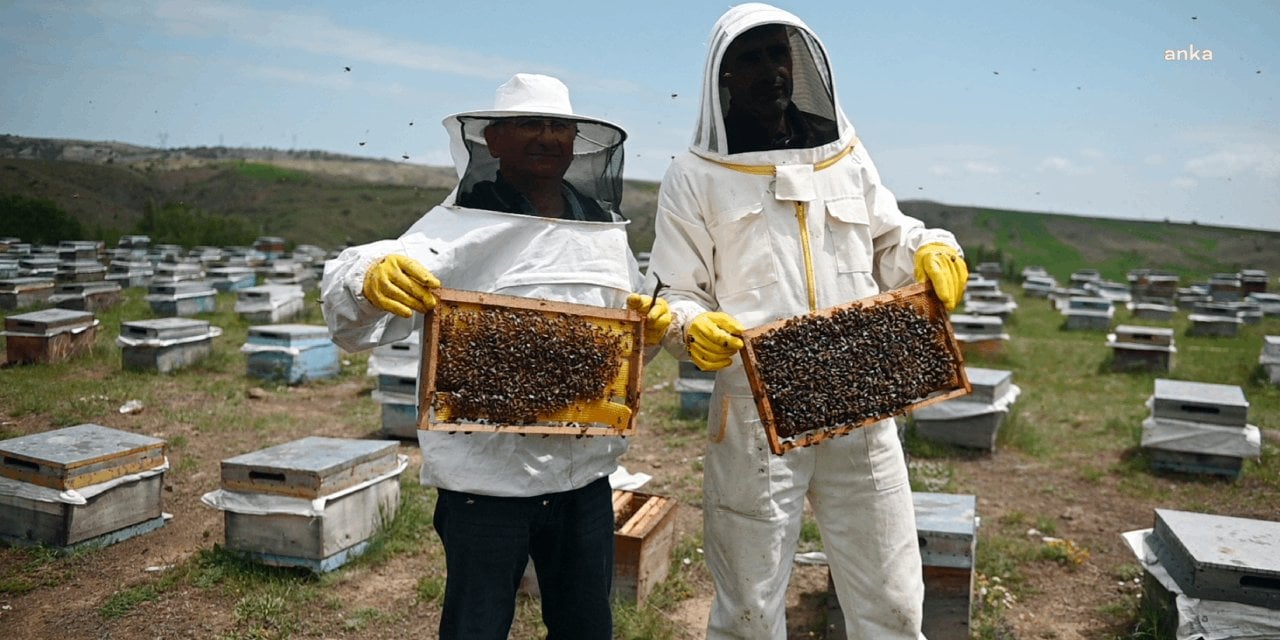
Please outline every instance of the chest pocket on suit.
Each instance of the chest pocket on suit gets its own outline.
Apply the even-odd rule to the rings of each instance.
[[[826,201],[826,225],[836,255],[838,271],[842,273],[871,272],[873,246],[867,205],[865,200],[860,194]]]
[[[772,235],[769,231],[762,203],[748,205],[726,210],[718,213],[708,226],[715,243],[715,271],[717,275],[717,295],[730,295],[775,283],[778,279]]]

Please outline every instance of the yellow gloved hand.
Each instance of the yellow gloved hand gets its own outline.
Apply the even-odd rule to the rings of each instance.
[[[396,315],[409,318],[415,310],[425,314],[435,306],[436,300],[429,290],[441,286],[440,281],[418,261],[403,255],[389,254],[370,267],[364,279],[363,295],[371,304]]]
[[[646,314],[644,344],[649,347],[658,344],[665,335],[669,326],[672,321],[672,317],[667,302],[661,297],[655,299],[645,295],[633,293],[629,295],[626,302],[629,309]]]
[[[968,269],[965,261],[954,248],[942,243],[929,243],[919,248],[914,255],[914,275],[917,282],[931,281],[936,294],[949,311],[953,310],[961,300],[968,280]]]
[[[687,332],[688,348],[692,360],[702,371],[716,371],[729,365],[733,355],[743,348],[742,334],[745,328],[734,317],[726,313],[717,311],[703,313],[694,318]]]

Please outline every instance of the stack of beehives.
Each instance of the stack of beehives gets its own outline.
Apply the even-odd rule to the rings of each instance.
[[[1264,346],[1259,357],[1259,364],[1263,367],[1267,374],[1269,382],[1274,385],[1280,383],[1280,336],[1269,336],[1264,336]]]
[[[40,544],[64,550],[86,545],[107,545],[162,527],[166,518],[161,509],[163,478],[168,466],[162,440],[93,424],[84,424],[0,441],[0,538],[10,543],[29,545]]]
[[[1280,589],[1275,588],[1280,572],[1280,522],[1161,509],[1156,509],[1154,528],[1124,533],[1123,537],[1144,570],[1142,584],[1142,619],[1156,622],[1158,637],[1215,638],[1280,638]]]
[[[1243,459],[1258,459],[1261,454],[1261,435],[1258,428],[1247,423],[1249,404],[1239,386],[1221,384],[1156,379],[1154,393],[1150,400],[1151,415],[1143,421],[1141,445],[1150,457],[1152,468],[1156,470],[1215,475],[1237,478],[1243,473]]]
[[[1172,367],[1173,354],[1177,352],[1172,329],[1164,327],[1149,327],[1129,325],[1120,325],[1108,336],[1106,345],[1112,349],[1112,370],[1144,370],[1166,372]]]
[[[991,451],[995,449],[995,443],[1000,426],[1020,392],[1020,388],[1012,382],[1012,372],[975,367],[966,367],[967,376],[973,390],[970,395],[940,402],[916,409],[912,414],[917,434],[930,440],[971,448]]]
[[[417,433],[418,409],[417,383],[421,350],[420,335],[416,330],[405,339],[374,348],[368,360],[368,375],[376,377],[376,386],[371,398],[381,406],[381,434],[401,438],[415,438]]]

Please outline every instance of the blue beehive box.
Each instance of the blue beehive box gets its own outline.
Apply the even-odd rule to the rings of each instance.
[[[408,376],[380,372],[377,376],[377,387],[372,394],[373,399],[381,405],[381,415],[382,419],[381,434],[389,436],[410,439],[416,438],[418,421],[417,378],[416,374]]]
[[[213,313],[216,309],[216,289],[204,280],[191,280],[166,282],[153,280],[145,297],[153,312],[160,316],[189,316],[201,313]]]
[[[331,377],[339,372],[339,355],[337,346],[332,342],[327,327],[319,325],[291,324],[251,326],[248,331],[247,342],[241,349],[247,356],[247,371],[249,376],[263,379],[284,381],[290,384],[298,384],[310,380]]]

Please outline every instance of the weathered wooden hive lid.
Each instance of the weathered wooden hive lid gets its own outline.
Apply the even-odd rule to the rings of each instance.
[[[204,280],[183,280],[185,281],[161,282],[153,282],[149,287],[148,292],[153,295],[183,295],[216,294],[216,289],[208,282]]]
[[[974,561],[973,557],[976,537],[976,499],[975,495],[919,492],[913,492],[913,502],[923,564],[927,566],[938,566],[962,568],[972,568]]]
[[[1011,385],[1012,371],[965,366],[966,375],[972,387],[972,391],[969,396],[961,399],[965,401],[982,402],[991,403],[1004,396],[1008,391]]]
[[[37,485],[61,490],[76,489],[108,481],[123,476],[161,467],[164,463],[164,440],[90,423],[0,441],[0,475]]]
[[[1248,403],[1241,387],[1232,385],[1164,379],[1155,379],[1152,412],[1155,417],[1191,421],[1229,426],[1245,426],[1247,422]]]
[[[1163,566],[1188,596],[1213,600],[1238,602],[1280,610],[1280,522],[1162,509],[1155,509],[1155,523],[1151,543]]]
[[[135,339],[148,339],[163,340],[180,338],[209,333],[209,321],[178,317],[161,318],[122,322],[120,332],[122,336]]]
[[[43,277],[19,277],[2,280],[0,280],[0,293],[18,293],[42,289],[52,289],[56,286],[54,279]]]
[[[92,312],[55,308],[9,316],[5,320],[6,331],[32,334],[53,335],[90,326],[94,323],[95,317]]]
[[[397,455],[398,442],[389,440],[364,440],[311,436],[226,459],[221,462],[222,488],[226,490],[316,498],[328,495],[378,477],[395,469],[399,463]]]
[[[1158,327],[1131,325],[1118,325],[1115,329],[1116,342],[1159,345],[1170,345],[1173,341],[1173,329],[1166,327]]]
[[[249,327],[247,338],[249,343],[262,344],[275,344],[292,345],[309,344],[331,340],[327,325],[287,324],[259,325]]]

